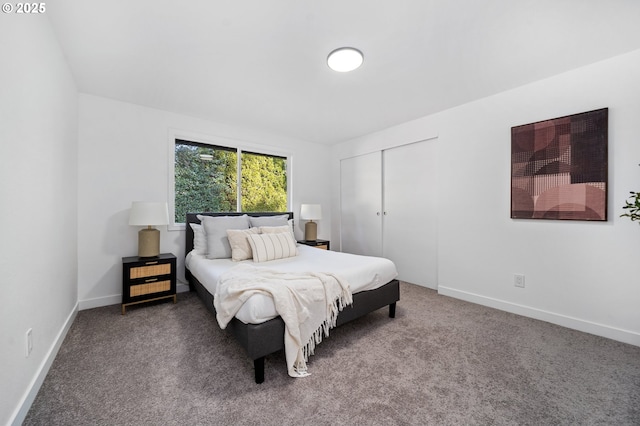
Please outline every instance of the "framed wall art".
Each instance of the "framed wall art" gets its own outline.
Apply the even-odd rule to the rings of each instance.
[[[603,221],[607,221],[608,147],[608,108],[596,110],[538,122],[512,127],[511,132],[511,219],[541,219]]]

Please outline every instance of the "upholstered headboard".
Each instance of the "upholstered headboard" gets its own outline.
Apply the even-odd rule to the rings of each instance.
[[[253,212],[249,213],[245,212],[223,212],[221,213],[205,212],[203,213],[187,213],[186,218],[186,230],[185,253],[185,257],[193,248],[193,241],[194,235],[193,230],[189,224],[192,223],[200,224],[200,221],[197,217],[197,215],[212,216],[214,217],[219,216],[240,216],[245,214],[251,217],[276,216],[286,214],[288,213],[289,219],[293,219],[293,212]]]

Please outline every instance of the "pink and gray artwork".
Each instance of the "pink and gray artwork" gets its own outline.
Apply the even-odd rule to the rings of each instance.
[[[607,221],[608,129],[608,108],[592,111],[514,127],[511,130],[511,162],[512,166],[511,217],[517,219],[545,219],[603,221]]]

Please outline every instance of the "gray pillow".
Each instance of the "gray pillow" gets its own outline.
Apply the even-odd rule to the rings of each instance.
[[[283,226],[288,224],[289,214],[285,214],[283,215],[270,216],[254,217],[249,217],[249,220],[251,227],[270,226]]]
[[[194,236],[193,245],[193,249],[197,254],[202,255],[206,255],[207,251],[207,246],[206,235],[203,227],[201,224],[189,223],[193,231]],[[201,218],[198,219],[202,220]]]
[[[201,220],[205,230],[207,242],[207,259],[232,258],[232,252],[227,233],[228,229],[249,229],[249,220],[247,215],[241,216],[219,216],[217,217],[203,216]]]

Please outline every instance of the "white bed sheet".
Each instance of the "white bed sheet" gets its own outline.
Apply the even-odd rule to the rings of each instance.
[[[375,289],[389,282],[397,276],[397,272],[394,262],[384,258],[356,255],[324,250],[304,245],[298,245],[299,256],[260,263],[256,263],[251,260],[240,262],[235,262],[230,259],[208,259],[204,256],[191,252],[186,256],[185,263],[192,275],[213,295],[216,291],[220,276],[226,271],[239,263],[248,262],[259,268],[269,269],[287,272],[329,272],[338,275],[347,281],[350,285],[352,293]],[[258,294],[249,298],[236,315],[239,320],[247,324],[258,324],[269,320],[277,316],[273,299],[266,295]]]

